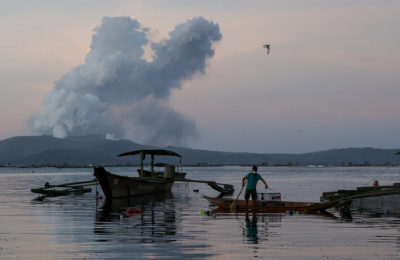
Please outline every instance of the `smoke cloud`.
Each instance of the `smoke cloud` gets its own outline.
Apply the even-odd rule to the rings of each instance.
[[[206,60],[214,56],[213,43],[220,41],[222,37],[218,25],[201,17],[195,18],[178,25],[169,35],[169,39],[165,39],[158,43],[151,43],[147,37],[148,28],[142,27],[138,21],[127,17],[104,17],[100,26],[95,28],[90,51],[86,57],[85,63],[74,68],[55,82],[55,86],[45,97],[38,112],[30,117],[28,123],[33,130],[41,134],[51,134],[56,137],[64,138],[69,135],[96,134],[103,134],[113,138],[121,137],[156,145],[181,144],[185,139],[196,135],[196,127],[194,121],[184,116],[173,109],[168,102],[172,89],[181,89],[182,81],[190,79],[197,73],[205,74]],[[149,45],[154,53],[152,61],[147,61],[143,58],[144,52],[144,47]]]

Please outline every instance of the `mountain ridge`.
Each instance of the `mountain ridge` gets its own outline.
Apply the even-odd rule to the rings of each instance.
[[[360,148],[349,148],[333,149],[308,153],[298,154],[271,153],[267,154],[243,152],[226,152],[207,150],[203,150],[172,146],[162,148],[139,144],[126,139],[116,140],[108,140],[101,136],[92,135],[88,136],[74,136],[63,139],[50,136],[17,136],[0,141],[0,165],[71,165],[82,166],[91,164],[98,165],[116,165],[137,164],[140,160],[123,157],[117,157],[118,154],[130,151],[144,149],[165,149],[174,151],[182,155],[182,163],[187,164],[212,165],[249,165],[253,164],[262,165],[316,165],[320,164],[341,165],[366,165],[399,164],[399,158],[395,155],[400,149],[384,149],[368,147]],[[163,159],[163,162],[174,163],[171,158]]]

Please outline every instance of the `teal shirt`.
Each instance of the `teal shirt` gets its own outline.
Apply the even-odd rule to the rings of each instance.
[[[257,183],[260,180],[262,180],[262,178],[257,172],[254,176],[252,172],[250,172],[244,177],[248,178],[246,186],[246,189],[250,190],[255,189],[256,189]]]

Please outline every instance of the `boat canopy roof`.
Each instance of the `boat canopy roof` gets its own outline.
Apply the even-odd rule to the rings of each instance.
[[[155,155],[175,156],[182,158],[182,156],[172,151],[160,149],[148,149],[146,150],[139,150],[123,153],[118,155],[118,157],[133,155],[140,155],[142,151],[143,153],[143,155],[151,155],[152,157]]]

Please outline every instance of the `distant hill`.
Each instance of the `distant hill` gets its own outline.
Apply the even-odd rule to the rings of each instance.
[[[126,159],[115,157],[119,154],[128,151],[142,149],[148,149],[153,147],[138,144],[128,140],[107,140],[103,137],[97,136],[70,137],[63,139],[57,138],[50,136],[19,136],[0,141],[0,165],[8,164],[15,165],[41,165],[39,164],[61,165],[65,164],[72,165],[87,165],[91,163],[98,165],[107,164],[117,164],[122,163],[126,164]]]
[[[214,164],[257,164],[280,165],[370,165],[393,164],[399,164],[399,158],[394,153],[399,151],[400,149],[387,149],[365,148],[357,148],[335,149],[324,151],[300,154],[269,154],[247,153],[238,153],[222,152],[199,150],[195,150],[186,148],[174,147],[165,147],[169,149],[181,154],[185,157],[185,163],[187,159],[192,162]]]
[[[65,165],[83,166],[92,163],[96,165],[139,164],[139,158],[125,157],[117,157],[118,154],[125,152],[142,149],[153,149],[157,147],[142,145],[129,140],[106,140],[104,137],[92,135],[79,137],[75,136],[62,139],[49,136],[22,136],[10,138],[0,141],[0,165],[41,165],[45,164],[54,165]],[[254,164],[275,165],[308,165],[312,164],[351,165],[377,165],[389,163],[392,164],[398,164],[399,160],[398,156],[394,155],[399,149],[354,148],[338,149],[309,153],[299,154],[269,154],[230,152],[223,152],[191,149],[187,148],[169,146],[162,149],[172,150],[182,155],[182,163],[187,164],[220,165],[250,165]],[[162,162],[169,162],[170,158],[162,158]]]

